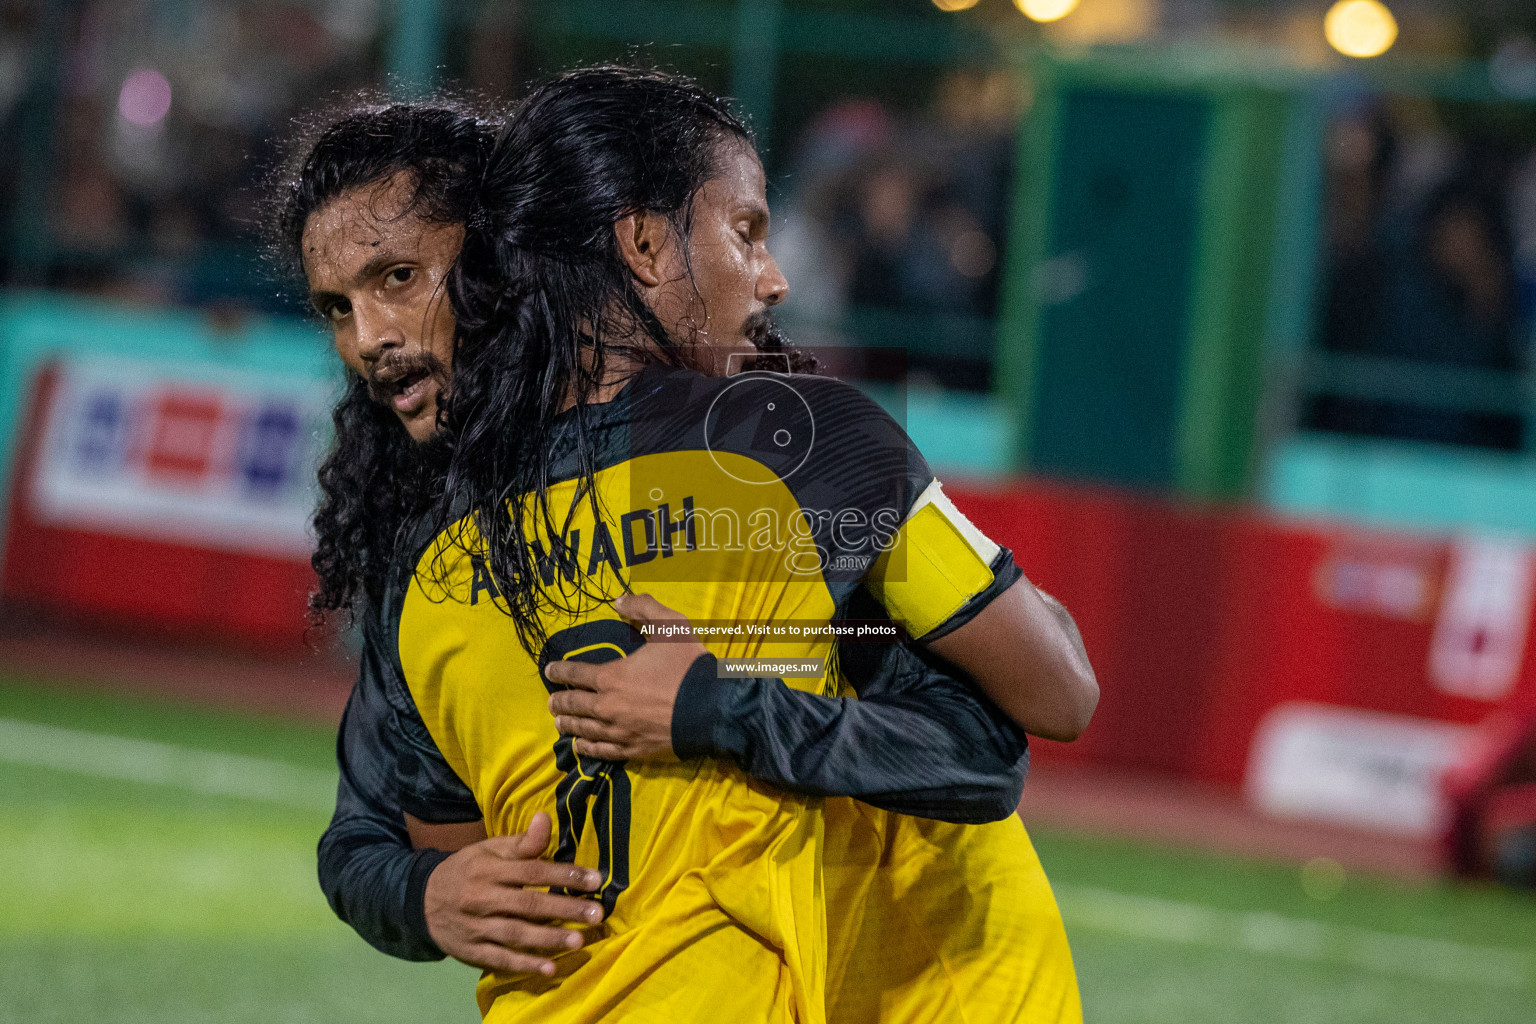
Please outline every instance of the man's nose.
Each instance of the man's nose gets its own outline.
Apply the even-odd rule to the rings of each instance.
[[[789,291],[789,284],[771,254],[767,258],[767,262],[758,280],[756,297],[766,305],[771,307],[779,304],[786,299]]]
[[[390,350],[404,347],[404,335],[392,318],[372,310],[360,310],[354,307],[354,314],[359,356],[365,364],[371,365],[377,362]]]

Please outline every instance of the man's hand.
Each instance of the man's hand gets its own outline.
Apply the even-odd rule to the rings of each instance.
[[[425,915],[430,935],[444,953],[472,966],[506,972],[536,972],[548,976],[555,972],[555,963],[541,953],[578,949],[584,941],[581,932],[555,924],[563,920],[589,926],[602,920],[602,906],[592,900],[538,891],[541,886],[560,886],[589,892],[601,886],[601,874],[590,869],[540,859],[548,844],[551,826],[548,814],[536,813],[527,831],[519,835],[486,839],[460,849],[441,863],[429,876],[425,893]]]
[[[673,757],[671,734],[673,707],[684,676],[695,660],[707,651],[697,640],[679,638],[647,643],[630,656],[601,664],[555,661],[545,669],[547,678],[573,688],[552,694],[548,702],[559,732],[576,737],[572,746],[579,755],[610,760],[668,759]],[[614,606],[620,615],[637,626],[648,623],[688,626],[687,618],[648,595],[626,594],[617,599]]]

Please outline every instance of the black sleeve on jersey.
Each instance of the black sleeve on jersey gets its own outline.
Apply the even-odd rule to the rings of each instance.
[[[610,417],[627,416],[622,428],[607,431],[599,461],[606,465],[652,452],[693,449],[741,455],[752,459],[786,486],[812,525],[809,538],[822,558],[822,577],[835,603],[841,605],[860,582],[890,536],[903,521],[934,475],[902,428],[879,404],[851,385],[833,378],[752,371],[726,378],[711,378],[686,370],[652,370],[623,395],[628,404],[606,411]]]
[[[956,668],[916,644],[846,644],[839,651],[840,667],[860,698],[830,698],[791,688],[777,678],[718,679],[713,655],[700,656],[685,677],[674,704],[672,732],[677,757],[729,757],[754,778],[790,790],[815,795],[852,797],[886,810],[957,823],[980,823],[1004,819],[1017,809],[1028,767],[1027,737]]]
[[[473,794],[448,764],[432,739],[413,702],[395,711],[395,729],[399,742],[396,770],[399,799],[402,810],[420,820],[432,824],[462,823],[478,820],[483,816]]]
[[[409,689],[399,657],[399,619],[406,595],[414,577],[414,566],[431,539],[431,520],[425,520],[415,528],[414,541],[406,550],[414,552],[409,560],[398,559],[384,602],[390,614],[381,624],[376,643],[382,665],[384,693],[392,714],[397,749],[395,767],[399,803],[403,811],[426,823],[437,824],[472,822],[483,816],[472,792],[445,759],[421,717],[414,698]]]
[[[888,533],[905,521],[914,503],[935,476],[900,424],[872,399],[853,386],[832,378],[791,376],[786,378],[805,402],[814,421],[813,442],[804,454],[804,461],[781,475],[803,509],[817,514],[814,541],[823,558],[822,576],[837,604],[842,607],[859,586]],[[843,515],[853,514],[862,527],[835,526]],[[750,454],[758,454],[767,446],[760,443]]]
[[[339,731],[337,748],[340,776],[335,813],[318,846],[319,883],[336,915],[378,950],[403,959],[423,962],[445,958],[428,933],[424,913],[426,878],[448,854],[435,850],[413,850],[398,798],[396,740],[393,729],[394,718],[380,675],[385,670],[376,644],[365,642],[359,678],[347,703]]]

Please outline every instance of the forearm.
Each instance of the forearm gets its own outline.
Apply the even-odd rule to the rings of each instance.
[[[1048,739],[1068,741],[1076,739],[1086,727],[1098,702],[1098,687],[1077,630],[1065,608],[1053,598],[1048,599],[1022,576],[961,626],[928,643],[932,651],[963,669],[999,708],[1028,733]]]
[[[366,634],[358,683],[351,694],[339,728],[337,746],[339,777],[335,813],[318,846],[318,882],[334,912],[366,941],[383,952],[409,960],[441,960],[442,955],[428,933],[423,912],[424,889],[430,870],[442,857],[434,851],[414,851],[400,800],[400,737],[386,687],[387,665],[380,655],[380,646],[371,632]]]
[[[756,779],[788,790],[817,795],[851,797],[887,810],[952,822],[973,823],[1003,819],[1017,808],[1028,763],[1026,738],[967,684],[924,662],[905,648],[893,648],[891,663],[882,668],[883,678],[865,689],[862,699],[823,697],[790,688],[778,679],[721,680],[713,678],[713,661],[701,659],[702,670],[691,671],[679,691],[673,719],[673,745],[678,756],[729,757]]]
[[[401,959],[417,961],[441,960],[444,955],[429,936],[424,913],[424,893],[430,873],[449,854],[436,850],[413,850],[403,829],[398,834],[354,820],[343,820],[339,814],[322,838],[319,848],[319,877],[322,890],[335,913],[376,949]]]

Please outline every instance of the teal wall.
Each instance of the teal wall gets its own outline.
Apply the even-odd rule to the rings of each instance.
[[[897,390],[873,386],[866,390],[903,426],[930,466],[941,479],[985,480],[1004,477],[1010,474],[1012,420],[1001,402],[992,396],[967,392],[920,389]]]
[[[10,386],[0,393],[0,483],[8,490],[18,436],[35,372],[51,358],[127,357],[163,361],[185,379],[219,380],[260,374],[337,380],[337,365],[322,332],[300,321],[248,320],[229,328],[193,312],[143,309],[74,296],[19,293],[0,298],[0,369]],[[1276,444],[1259,483],[1260,499],[1280,513],[1316,518],[1334,518],[1387,527],[1440,531],[1475,529],[1516,532],[1536,537],[1536,461],[1523,456],[1472,452],[1407,443],[1302,433]],[[901,395],[877,395],[904,424],[933,467],[944,478],[999,478],[1010,474],[1013,418],[1005,404],[993,396],[912,389]]]
[[[181,310],[148,310],[105,301],[53,293],[14,293],[0,297],[0,370],[11,386],[0,392],[0,494],[8,493],[19,436],[37,369],[53,358],[89,359],[93,356],[142,359],[163,363],[183,379],[216,381],[262,374],[339,381],[339,367],[322,330],[300,321],[250,319],[223,326],[200,314]],[[1008,423],[999,403],[992,396],[912,389],[901,396],[877,395],[906,426],[937,471],[952,477],[997,477],[1008,470]]]
[[[1477,531],[1518,533],[1536,539],[1536,461],[1521,455],[1483,452],[1398,441],[1364,439],[1304,432],[1281,442],[1273,451],[1262,483],[1263,499],[1274,511],[1310,518],[1337,519],[1381,527],[1444,532]]]

